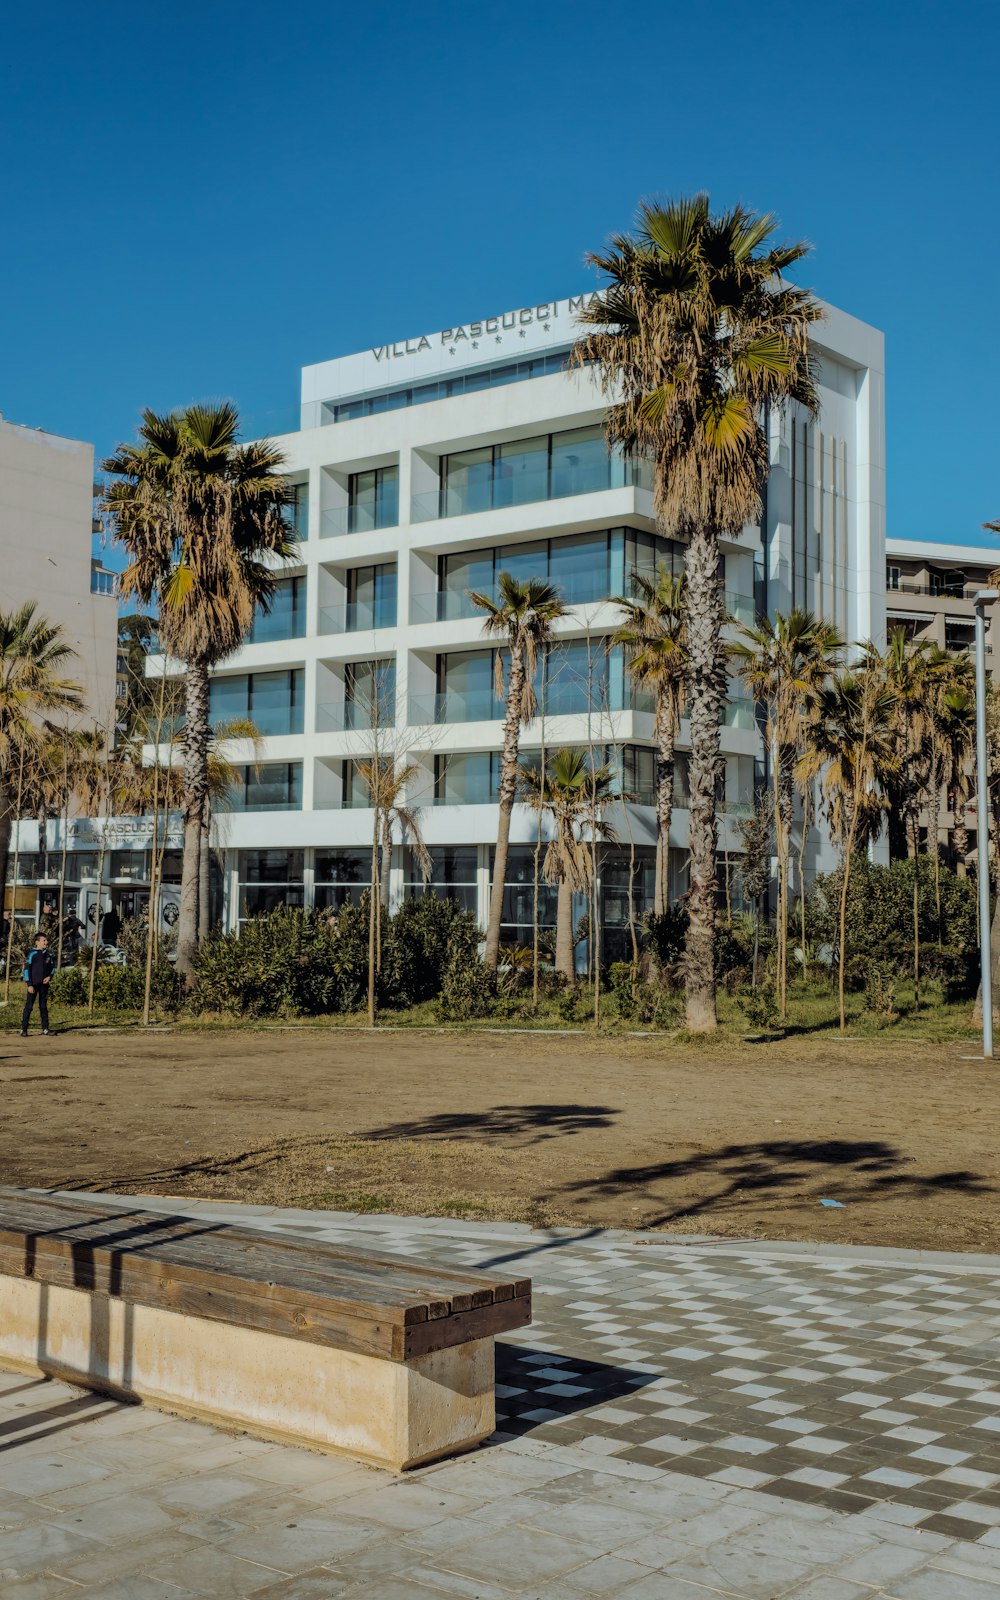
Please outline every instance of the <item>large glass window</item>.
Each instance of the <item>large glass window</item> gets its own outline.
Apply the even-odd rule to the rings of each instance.
[[[394,726],[396,713],[396,676],[394,660],[373,660],[349,663],[345,669],[345,728],[362,730]]]
[[[302,733],[303,727],[304,673],[301,668],[281,671],[213,677],[210,686],[210,718],[215,727],[237,720],[250,720],[264,737]]]
[[[438,704],[434,720],[443,722],[489,720],[502,715],[503,705],[495,696],[494,669],[495,651],[487,650],[449,653],[438,657]]]
[[[440,459],[440,494],[416,496],[412,513],[417,521],[429,517],[461,515],[637,483],[643,477],[640,469],[609,450],[601,426],[594,426],[456,452]]]
[[[349,481],[349,507],[348,532],[369,531],[398,524],[398,492],[399,470],[397,465],[389,465],[352,474]]]
[[[685,546],[680,542],[626,527],[445,554],[439,557],[437,609],[438,621],[476,614],[469,590],[495,595],[500,572],[506,572],[519,580],[542,579],[558,587],[568,605],[592,604],[621,594],[634,593],[636,575],[654,582],[661,565],[675,577],[683,571]],[[422,596],[417,620],[430,620],[435,614]]]
[[[337,402],[326,402],[323,408],[322,423],[341,422],[385,411],[434,401],[537,377],[546,376],[565,370],[568,363],[568,349],[533,357],[520,362],[480,367],[450,378],[415,386],[407,386]]]
[[[500,752],[467,752],[435,756],[435,804],[493,804],[498,800],[501,763]]]
[[[236,812],[286,811],[302,809],[302,762],[267,762],[257,765],[235,768],[236,780],[233,787],[218,809]]]
[[[425,881],[411,851],[407,851],[408,873],[406,892],[408,896],[432,894],[455,902],[475,916],[477,912],[477,849],[473,847],[434,847],[430,849],[431,871],[429,879]]]
[[[344,850],[317,852],[315,859],[315,905],[320,910],[336,910],[346,903],[358,905],[371,880],[371,852]]]
[[[509,849],[501,919],[501,940],[503,944],[524,946],[533,943],[534,917],[535,850],[531,847],[516,846]],[[538,921],[540,930],[551,938],[556,926],[557,888],[544,883],[539,869],[538,902]],[[490,870],[491,884],[495,863],[495,850],[490,851]]]
[[[287,906],[301,908],[303,904],[303,855],[302,851],[256,850],[239,853],[239,913],[241,922],[250,917],[265,915],[280,907]]]
[[[303,575],[278,580],[268,613],[258,608],[246,643],[251,644],[301,637],[305,634],[306,616],[306,580]]]
[[[346,625],[348,631],[369,628],[395,626],[397,618],[397,568],[395,564],[382,564],[353,569],[347,575],[348,603]]]

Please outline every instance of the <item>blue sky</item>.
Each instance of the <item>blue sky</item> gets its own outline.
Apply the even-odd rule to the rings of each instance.
[[[300,365],[587,286],[586,252],[631,222],[639,197],[707,189],[717,206],[739,201],[778,213],[787,234],[811,240],[815,252],[798,279],[887,333],[888,532],[978,543],[982,521],[1000,516],[993,318],[1000,258],[996,65],[1000,28],[995,5],[842,3],[834,7],[660,0],[420,4],[181,0],[162,6],[106,0],[96,7],[57,3],[8,9],[2,35],[7,67],[0,119],[3,248],[0,252],[0,409],[7,418],[93,441],[101,454],[133,434],[139,410],[228,394],[254,415],[295,402]]]

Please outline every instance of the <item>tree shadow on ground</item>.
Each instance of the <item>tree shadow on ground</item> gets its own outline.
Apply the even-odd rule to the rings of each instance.
[[[611,1170],[604,1175],[564,1185],[537,1198],[541,1201],[590,1203],[627,1198],[642,1215],[642,1227],[655,1227],[730,1210],[750,1199],[816,1202],[827,1188],[851,1201],[871,1203],[898,1197],[921,1200],[946,1190],[968,1195],[992,1195],[997,1187],[969,1169],[922,1173],[913,1171],[911,1159],[884,1141],[812,1140],[774,1140],[743,1144],[730,1144],[671,1160]]]
[[[442,1113],[388,1125],[367,1131],[363,1136],[372,1140],[462,1140],[479,1141],[493,1137],[516,1139],[529,1146],[554,1138],[608,1128],[621,1113],[621,1109],[600,1105],[559,1104],[541,1103],[525,1105],[500,1105],[480,1111]]]

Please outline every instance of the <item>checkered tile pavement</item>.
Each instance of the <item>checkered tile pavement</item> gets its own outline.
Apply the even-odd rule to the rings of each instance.
[[[451,1236],[414,1220],[366,1228],[366,1236],[387,1252],[450,1259],[470,1267],[508,1264],[533,1277],[535,1318],[531,1328],[498,1346],[498,1425],[502,1434],[587,1446],[592,1452],[849,1512],[892,1501],[898,1521],[958,1539],[1000,1538],[1000,1273],[962,1268],[923,1268],[912,1258],[877,1264],[854,1257],[799,1259],[710,1245],[621,1242],[603,1237],[526,1238],[523,1246]],[[323,1236],[357,1244],[357,1222],[321,1231]]]
[[[497,1345],[497,1441],[525,1439],[586,1449],[597,1465],[615,1460],[849,1513],[877,1509],[891,1523],[994,1549],[1000,1569],[1000,1266],[966,1264],[959,1255],[925,1266],[914,1252],[796,1254],[794,1247],[562,1230],[546,1233],[510,1226],[196,1204],[144,1200],[140,1204],[357,1246],[362,1241],[383,1253],[484,1268],[512,1268],[533,1280],[534,1323]]]

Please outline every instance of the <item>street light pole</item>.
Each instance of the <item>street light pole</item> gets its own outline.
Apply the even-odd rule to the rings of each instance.
[[[984,589],[974,594],[976,659],[976,735],[978,866],[983,1053],[985,1059],[993,1059],[993,1007],[991,950],[988,787],[988,768],[986,702],[987,695],[985,606],[1000,599],[1000,590]]]

